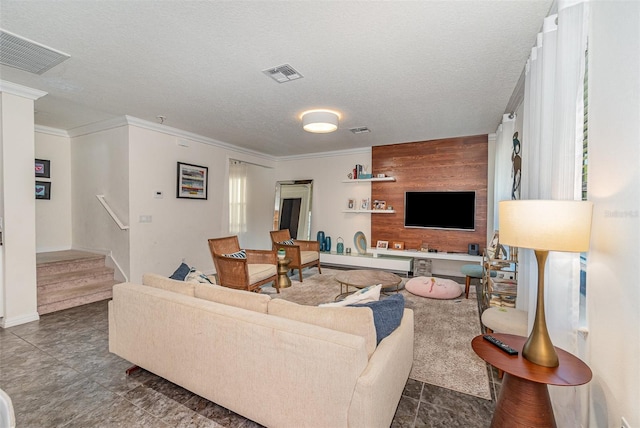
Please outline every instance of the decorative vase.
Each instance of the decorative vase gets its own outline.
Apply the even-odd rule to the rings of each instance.
[[[337,241],[337,252],[338,254],[342,254],[344,251],[344,242],[342,238],[338,236]]]
[[[277,257],[280,259],[284,259],[286,255],[286,254],[285,250],[281,248],[282,249],[279,249],[277,253]]]
[[[325,243],[325,235],[324,231],[318,231],[317,234],[317,241],[319,242],[320,246],[320,251],[322,252],[324,251]]]
[[[325,244],[324,249],[326,252],[330,252],[331,250],[331,239],[328,235],[325,239]]]

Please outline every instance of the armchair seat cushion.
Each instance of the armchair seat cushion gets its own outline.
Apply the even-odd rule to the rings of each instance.
[[[306,264],[315,261],[319,259],[319,252],[313,251],[301,251],[300,254],[301,260],[301,264]]]
[[[249,284],[253,284],[266,279],[277,274],[277,269],[275,265],[267,264],[246,264],[249,272]]]

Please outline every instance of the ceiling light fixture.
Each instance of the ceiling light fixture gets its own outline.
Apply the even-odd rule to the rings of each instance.
[[[311,110],[303,112],[301,116],[304,131],[316,133],[328,133],[336,131],[338,127],[338,121],[340,116],[337,112],[329,110],[320,109],[316,110]]]

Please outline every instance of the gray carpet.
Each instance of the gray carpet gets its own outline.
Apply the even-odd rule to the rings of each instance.
[[[415,327],[414,360],[410,378],[456,391],[491,400],[489,381],[485,363],[471,349],[471,339],[481,333],[476,298],[469,299],[439,300],[424,298],[402,290],[401,294],[405,297],[406,307],[414,310]],[[292,278],[292,287],[281,290],[280,295],[272,294],[272,298],[281,298],[301,304],[312,305],[333,301],[340,291],[340,286],[332,277],[339,271],[324,268],[322,274],[318,274],[316,269],[306,271],[314,274],[309,276],[305,275],[303,283],[296,281],[297,275]],[[275,294],[274,289],[267,287],[264,291]]]

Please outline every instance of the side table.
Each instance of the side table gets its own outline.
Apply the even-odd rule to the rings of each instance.
[[[512,357],[484,339],[482,335],[476,336],[472,341],[472,348],[484,361],[505,372],[491,425],[492,428],[503,427],[535,427],[539,428],[556,427],[555,419],[548,391],[547,385],[568,386],[575,386],[588,383],[592,377],[592,373],[589,367],[579,359],[571,354],[559,348],[555,348],[559,358],[559,366],[552,368],[537,365],[527,360],[522,357],[522,349],[527,338],[513,335],[493,333],[492,336],[520,352]]]
[[[289,270],[289,264],[292,260],[288,258],[281,258],[283,259],[278,258],[278,265],[277,269],[278,277],[277,279],[279,288],[287,288],[291,286],[291,281],[287,274]]]

